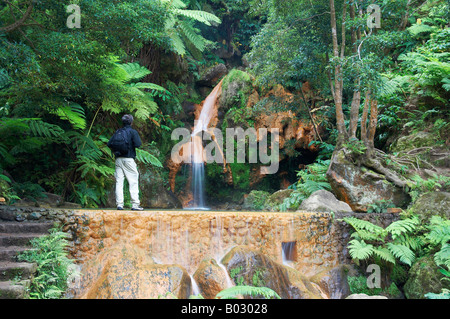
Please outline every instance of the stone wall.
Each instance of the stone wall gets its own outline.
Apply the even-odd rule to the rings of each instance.
[[[350,236],[350,226],[339,219],[348,216],[354,216],[375,222],[384,227],[388,225],[397,218],[398,214],[385,213],[381,214],[359,214],[351,213],[341,214],[298,212],[293,213],[210,211],[146,211],[140,212],[100,210],[82,210],[0,206],[0,220],[28,220],[45,221],[52,220],[70,234],[72,243],[70,250],[71,254],[81,264],[95,257],[102,249],[121,242],[145,249],[157,263],[182,265],[191,275],[204,258],[213,258],[220,262],[221,258],[232,248],[239,245],[247,246],[271,257],[276,261],[283,262],[283,247],[292,247],[292,251],[286,253],[290,265],[307,276],[311,276],[323,270],[345,263],[351,263],[346,246]]]

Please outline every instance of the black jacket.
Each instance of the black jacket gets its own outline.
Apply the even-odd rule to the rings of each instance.
[[[130,139],[130,144],[131,146],[128,152],[127,156],[122,156],[120,157],[133,158],[133,160],[136,156],[136,150],[134,150],[142,145],[142,143],[140,137],[137,131],[134,129],[129,125],[125,125],[124,127],[128,134]],[[108,142],[108,147],[110,143],[111,142]]]

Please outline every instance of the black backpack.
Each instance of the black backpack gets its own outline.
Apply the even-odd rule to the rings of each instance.
[[[108,147],[112,150],[113,154],[117,157],[123,156],[127,156],[130,149],[130,139],[128,131],[124,128],[122,128],[117,130],[111,138],[108,144]]]

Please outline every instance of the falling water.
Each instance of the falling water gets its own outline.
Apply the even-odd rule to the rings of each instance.
[[[190,275],[191,282],[192,288],[192,295],[196,296],[200,295],[200,290],[198,285],[192,275]]]
[[[205,159],[202,141],[202,132],[207,131],[214,113],[214,109],[218,95],[220,94],[222,81],[219,82],[219,83],[212,91],[205,100],[201,111],[191,135],[191,147],[192,173],[192,187],[193,201],[190,209],[198,209],[203,210],[208,209],[205,205],[205,192],[204,188],[205,184],[205,174],[204,165]]]

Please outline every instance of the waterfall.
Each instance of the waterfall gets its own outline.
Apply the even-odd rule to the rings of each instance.
[[[192,275],[190,275],[192,290],[192,295],[196,296],[200,295],[200,290],[198,285]]]
[[[188,208],[199,210],[204,210],[208,209],[205,203],[205,172],[204,167],[205,159],[202,138],[203,131],[207,131],[214,114],[216,101],[221,91],[222,79],[204,101],[202,109],[198,118],[196,121],[191,137],[191,150],[192,176],[192,184],[191,186],[193,198],[191,206]]]

